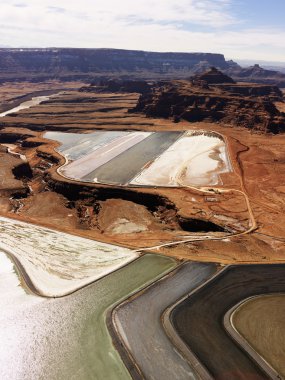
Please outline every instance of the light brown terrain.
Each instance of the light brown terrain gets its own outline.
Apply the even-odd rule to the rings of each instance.
[[[241,304],[236,310],[233,315],[233,325],[238,332],[245,338],[246,342],[266,360],[280,375],[285,376],[285,365],[284,361],[285,347],[284,324],[285,298],[284,294],[279,294],[277,295],[267,295],[255,297]]]
[[[26,155],[32,173],[29,177],[25,171],[18,173],[16,181],[27,190],[25,195],[18,195],[13,183],[9,184],[9,196],[4,190],[0,190],[0,210],[3,215],[47,226],[96,239],[137,249],[153,247],[186,239],[185,243],[162,247],[158,252],[183,259],[229,263],[285,262],[285,204],[284,200],[285,186],[285,143],[284,134],[267,134],[221,122],[191,122],[184,120],[177,123],[170,119],[147,117],[141,113],[129,113],[128,110],[136,106],[140,94],[132,93],[102,93],[68,90],[40,105],[0,119],[0,143],[12,143],[17,145],[17,152]],[[135,130],[156,131],[195,130],[214,131],[222,134],[227,144],[234,172],[222,175],[222,185],[219,189],[173,188],[124,188],[75,182],[62,177],[55,171],[65,160],[54,149],[58,144],[43,138],[44,131],[87,132],[98,130]],[[10,90],[3,84],[0,88],[0,96]],[[11,171],[11,162],[5,170]]]
[[[22,181],[16,179],[12,170],[24,163],[22,161],[18,156],[15,156],[8,153],[8,148],[2,145],[0,147],[0,191],[4,194],[9,195],[13,192],[17,192],[17,191],[21,192],[25,187]]]

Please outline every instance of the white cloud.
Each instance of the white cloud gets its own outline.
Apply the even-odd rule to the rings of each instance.
[[[218,27],[234,23],[235,21],[231,14],[228,12],[229,0],[181,0],[177,1],[171,0],[123,0],[119,1],[115,0],[83,0],[79,2],[75,1],[61,0],[59,6],[58,1],[50,0],[27,0],[21,3],[17,3],[7,0],[1,7],[1,20],[14,14],[18,20],[26,21],[28,15],[32,18],[35,13],[40,20],[47,22],[45,12],[53,9],[55,13],[65,13],[65,17],[71,17],[77,14],[79,17],[84,14],[89,20],[109,22],[107,21],[113,21],[125,20],[134,16],[155,22],[190,22],[209,26]]]
[[[282,50],[285,46],[285,32],[276,30],[242,30],[242,22],[235,18],[231,11],[232,0],[96,0],[83,0],[79,1],[69,0],[23,0],[19,2],[6,0],[1,6],[0,21],[1,43],[6,45],[15,46],[39,47],[56,46],[85,47],[106,47],[162,51],[199,51],[224,53],[228,57],[248,58],[278,60],[285,60]]]

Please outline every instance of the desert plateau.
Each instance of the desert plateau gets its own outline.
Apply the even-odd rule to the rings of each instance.
[[[245,4],[228,0],[172,2],[137,2],[136,6],[124,0],[119,5],[110,0],[101,4],[84,0],[80,6],[74,2],[57,4],[47,0],[40,4],[30,0],[15,4],[8,1],[1,11],[7,21],[0,52],[0,380],[285,380],[285,323],[285,88],[284,25],[280,19],[284,5]],[[262,29],[257,19],[264,24],[274,14],[275,25]],[[187,37],[194,48],[185,48]]]

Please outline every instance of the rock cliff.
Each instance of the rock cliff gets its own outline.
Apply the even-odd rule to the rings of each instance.
[[[278,87],[246,84],[239,85],[229,84],[210,85],[204,82],[178,81],[172,81],[157,84],[153,86],[152,91],[147,94],[141,95],[137,105],[131,112],[142,112],[151,117],[159,117],[172,118],[177,122],[183,119],[192,122],[203,121],[216,122],[220,122],[226,125],[239,126],[265,133],[275,133],[285,132],[285,114],[279,111],[274,104],[274,100],[282,100],[282,94]]]
[[[0,82],[11,81],[28,81],[41,82],[52,79],[58,79],[62,81],[71,81],[75,80],[99,82],[101,78],[142,79],[180,79],[201,73],[213,66],[223,70],[224,74],[230,75],[236,81],[244,81],[278,85],[280,87],[285,87],[285,74],[276,71],[263,69],[257,65],[244,69],[232,60],[226,61],[222,54],[204,53],[163,53],[131,50],[113,49],[89,49],[67,48],[29,49],[18,49],[0,48]]]
[[[226,70],[227,74],[231,75],[236,81],[251,82],[255,82],[267,84],[274,84],[281,88],[285,88],[285,74],[274,70],[268,70],[261,67],[257,64],[254,65],[247,68],[231,67]]]

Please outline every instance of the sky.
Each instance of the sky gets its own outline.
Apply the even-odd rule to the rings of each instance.
[[[0,47],[70,47],[93,48],[116,48],[155,51],[192,52],[204,52],[221,53],[225,55],[227,59],[247,59],[285,62],[285,0],[75,0],[0,0]]]

